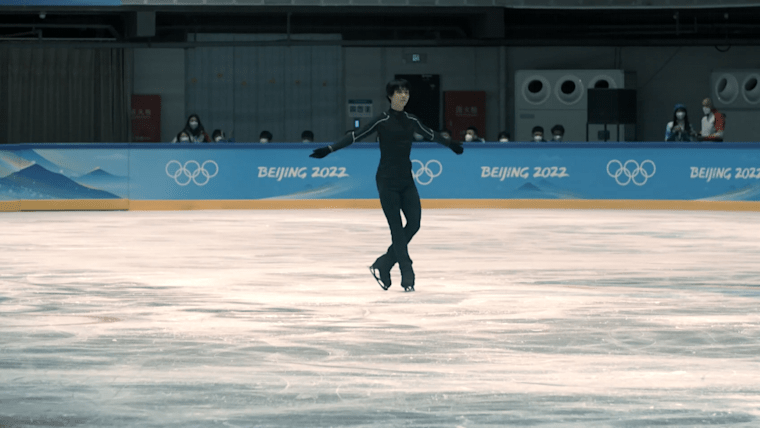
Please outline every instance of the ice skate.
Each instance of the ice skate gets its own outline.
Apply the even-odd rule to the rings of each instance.
[[[369,266],[370,271],[380,286],[383,290],[387,290],[391,285],[391,281],[390,268],[386,268],[380,263],[378,259],[373,265]]]
[[[401,286],[403,287],[405,292],[415,292],[414,285],[415,279],[415,275],[413,271],[410,267],[401,270],[402,278]]]

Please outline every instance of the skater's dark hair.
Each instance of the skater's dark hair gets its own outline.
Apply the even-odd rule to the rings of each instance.
[[[395,79],[387,83],[386,88],[386,94],[389,101],[393,95],[396,91],[401,89],[405,89],[411,93],[411,89],[410,84],[407,80],[403,79]]]

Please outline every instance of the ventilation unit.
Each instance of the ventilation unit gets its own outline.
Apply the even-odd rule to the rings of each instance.
[[[758,119],[760,112],[760,70],[718,70],[711,73],[710,85],[711,91],[711,98],[715,107],[726,116],[726,128],[724,132],[724,142],[751,142],[760,141],[760,123]]]
[[[564,141],[586,141],[587,99],[588,88],[603,89],[624,88],[624,70],[519,70],[515,76],[515,133],[513,140],[518,141],[530,141],[533,127],[541,125],[544,129],[544,136],[548,141],[551,137],[551,128],[560,123],[565,129]],[[589,141],[598,141],[597,132],[603,129],[603,125],[590,125]],[[611,132],[614,141],[616,132]],[[621,130],[621,139],[624,134]]]

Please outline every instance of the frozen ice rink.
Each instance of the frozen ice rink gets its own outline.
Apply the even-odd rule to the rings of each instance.
[[[760,426],[760,213],[633,211],[516,210],[427,210],[423,210],[422,227],[410,246],[417,278],[416,293],[403,293],[397,268],[389,291],[381,290],[366,267],[390,245],[390,234],[381,210],[204,211],[169,212],[37,212],[0,214],[0,427],[453,427],[524,426],[541,427]]]

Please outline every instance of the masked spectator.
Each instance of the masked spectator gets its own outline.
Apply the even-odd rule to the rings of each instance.
[[[543,137],[544,131],[543,127],[539,126],[535,126],[532,130],[532,141],[535,142],[546,142]]]
[[[443,136],[443,137],[447,139],[451,139],[451,132],[447,129],[443,129],[438,132]]]
[[[185,131],[181,131],[181,132],[177,134],[177,136],[173,139],[172,143],[178,143],[176,142],[183,143],[190,143],[191,141],[189,133]]]
[[[304,143],[310,143],[314,141],[314,136],[313,132],[309,130],[304,130],[301,135],[302,141]]]
[[[222,143],[227,142],[226,136],[222,130],[217,129],[213,131],[212,136],[212,141],[217,143],[221,142]]]
[[[265,130],[260,133],[260,143],[265,144],[271,142],[273,137],[270,131]]]
[[[510,136],[509,132],[503,131],[498,134],[498,141],[502,143],[504,143],[509,142]]]
[[[184,129],[183,128],[183,132],[186,132],[190,138],[190,142],[194,143],[211,142],[211,139],[205,131],[201,122],[197,114],[193,114],[189,116]],[[176,138],[175,140],[171,142],[176,142]]]
[[[674,107],[673,120],[667,124],[666,128],[665,141],[674,142],[683,142],[694,141],[696,138],[696,134],[689,120],[686,107],[682,104],[676,104]]]
[[[552,136],[552,141],[559,142],[563,141],[565,131],[564,127],[560,124],[558,124],[551,128]]]
[[[702,127],[698,138],[702,141],[707,141],[722,142],[725,126],[725,116],[714,107],[710,98],[705,98],[702,103],[702,107],[704,115],[702,119]]]
[[[484,139],[479,137],[477,128],[475,126],[471,126],[466,129],[465,134],[465,141],[470,142],[485,142],[485,140]]]

